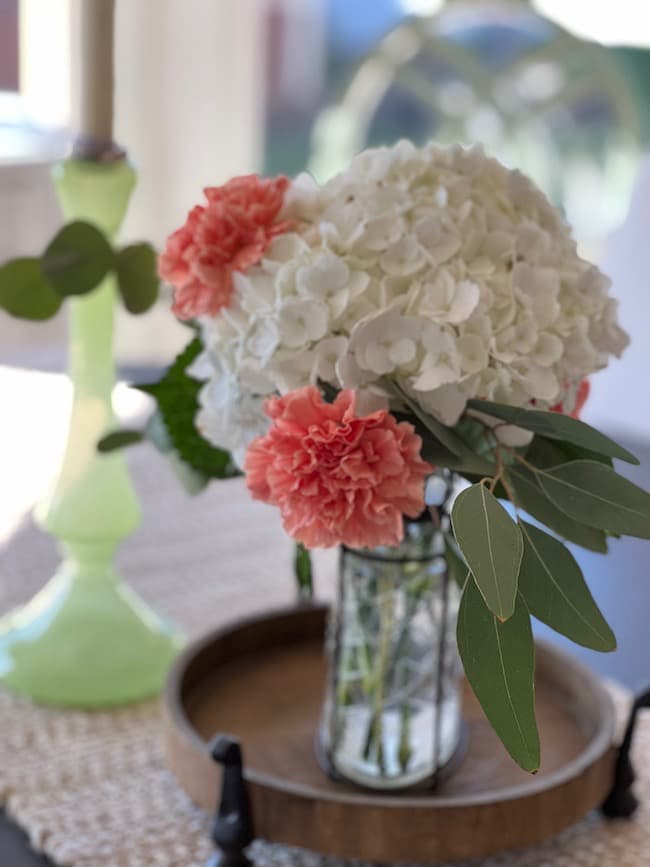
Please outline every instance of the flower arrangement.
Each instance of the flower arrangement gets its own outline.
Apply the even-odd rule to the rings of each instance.
[[[608,537],[624,534],[650,539],[650,496],[614,471],[613,458],[639,463],[627,450],[577,419],[588,393],[588,378],[627,346],[607,277],[581,258],[563,216],[527,178],[487,157],[481,149],[402,143],[361,153],[345,172],[319,187],[308,176],[267,180],[250,175],[205,191],[206,202],[191,211],[185,225],[171,236],[160,259],[160,275],[174,286],[176,315],[196,321],[200,336],[164,381],[153,388],[174,449],[192,464],[197,431],[180,427],[171,396],[183,383],[191,388],[196,429],[212,445],[220,476],[243,470],[252,496],[280,508],[287,533],[308,547],[397,545],[403,537],[403,518],[425,510],[425,479],[436,468],[450,469],[468,482],[454,503],[448,545],[449,568],[463,589],[457,642],[467,676],[492,725],[517,763],[531,772],[539,767],[539,742],[534,713],[534,650],[531,615],[577,642],[603,652],[615,649],[615,640],[564,540],[605,553]]]
[[[393,382],[424,411],[449,426],[456,425],[471,398],[479,397],[513,405],[573,411],[581,381],[623,350],[628,340],[616,322],[616,301],[608,297],[609,282],[598,270],[579,258],[574,241],[560,214],[525,177],[484,156],[481,150],[422,148],[401,141],[395,148],[361,153],[346,172],[319,188],[305,175],[289,186],[286,180],[235,179],[219,194],[207,189],[208,207],[192,211],[185,226],[172,236],[161,258],[161,275],[177,286],[175,310],[185,319],[212,314],[201,322],[207,386],[202,393],[199,423],[207,438],[241,456],[241,447],[264,428],[263,397],[320,382],[356,390],[360,410],[389,407]],[[519,445],[516,431],[498,429],[499,440]],[[241,238],[239,250],[222,251],[235,236]],[[243,216],[255,202],[254,218]]]

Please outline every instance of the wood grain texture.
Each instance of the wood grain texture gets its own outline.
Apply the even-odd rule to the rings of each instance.
[[[242,741],[256,833],[259,837],[338,856],[379,862],[448,860],[484,856],[502,850],[526,846],[551,836],[575,822],[603,801],[611,785],[613,772],[613,712],[610,699],[596,678],[566,655],[543,644],[537,650],[536,704],[542,744],[542,768],[534,778],[513,763],[491,730],[467,684],[464,689],[464,713],[468,727],[468,748],[460,767],[433,792],[384,796],[331,781],[319,768],[314,749],[326,673],[323,648],[326,608],[316,607],[290,610],[251,620],[213,634],[189,648],[179,660],[169,680],[165,697],[167,754],[170,767],[193,800],[210,810],[216,808],[220,774],[208,755],[207,742],[217,733],[231,733]]]

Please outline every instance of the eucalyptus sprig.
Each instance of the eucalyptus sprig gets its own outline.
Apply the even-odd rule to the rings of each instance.
[[[462,422],[443,437],[437,435],[437,426],[419,410],[415,420],[423,441],[423,455],[437,465],[455,470],[473,483],[456,498],[451,517],[453,536],[446,541],[450,572],[463,587],[458,626],[458,644],[467,677],[486,714],[511,756],[525,769],[535,773],[540,763],[539,739],[534,711],[534,644],[530,621],[533,616],[580,645],[603,652],[615,650],[616,639],[590,592],[580,568],[562,539],[595,551],[607,552],[607,537],[626,535],[650,539],[650,495],[614,470],[613,458],[637,464],[638,460],[628,450],[585,423],[558,413],[517,408],[473,399]],[[527,449],[517,449],[501,444],[484,415],[531,431],[535,435]],[[532,517],[549,530],[531,524],[524,516]]]
[[[77,220],[64,225],[57,233],[40,256],[13,259],[0,266],[0,309],[17,318],[38,321],[50,319],[56,314],[67,297],[77,297],[89,294],[111,273],[115,276],[119,293],[126,309],[133,314],[141,314],[150,309],[157,299],[159,287],[156,265],[156,252],[150,244],[143,242],[115,248],[108,237],[96,226],[88,222]]]

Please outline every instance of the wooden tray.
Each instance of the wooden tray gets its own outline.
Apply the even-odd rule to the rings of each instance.
[[[322,772],[315,757],[314,740],[321,707],[325,670],[323,639],[327,609],[319,606],[282,611],[219,630],[185,650],[172,671],[165,694],[167,756],[171,769],[195,803],[214,811],[218,801],[220,770],[211,760],[206,744],[217,733],[235,734],[242,743],[255,834],[261,838],[337,856],[375,861],[431,861],[481,857],[501,850],[531,845],[570,826],[603,802],[612,785],[615,756],[613,745],[614,714],[610,698],[598,680],[574,659],[547,645],[538,644],[536,692],[543,760],[541,772],[532,777],[517,768],[493,734],[467,684],[464,691],[464,712],[469,732],[467,753],[459,768],[433,792],[402,796],[374,794],[332,781]]]

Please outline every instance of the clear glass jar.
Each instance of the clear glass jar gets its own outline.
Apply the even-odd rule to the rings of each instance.
[[[341,549],[339,596],[331,617],[327,643],[330,663],[330,675],[320,731],[320,752],[330,774],[368,788],[383,790],[432,787],[459,748],[462,731],[460,684],[461,665],[456,645],[456,624],[460,592],[447,570],[443,529],[449,519],[443,508],[433,509],[419,521],[405,521],[405,539],[399,547],[368,550]]]

